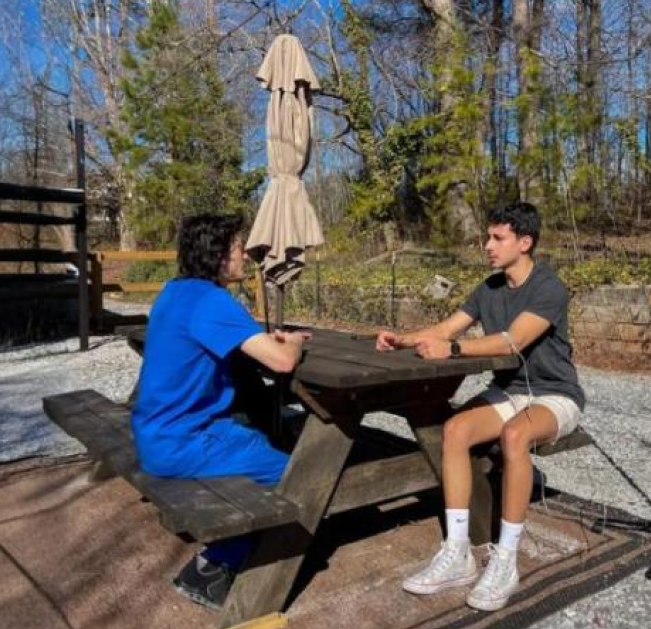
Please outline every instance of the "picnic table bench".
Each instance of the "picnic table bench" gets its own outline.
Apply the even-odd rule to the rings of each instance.
[[[198,541],[209,542],[295,521],[300,513],[297,505],[277,494],[271,488],[260,485],[245,477],[233,477],[196,480],[184,479],[165,479],[148,475],[140,470],[136,457],[130,425],[130,410],[127,406],[115,403],[93,390],[82,390],[43,398],[45,413],[65,431],[83,443],[91,456],[117,475],[124,477],[159,510],[161,524],[174,534],[187,533]]]
[[[161,522],[172,533],[186,533],[199,541],[211,541],[260,530],[258,543],[236,578],[218,623],[221,628],[282,609],[306,552],[322,519],[348,510],[379,503],[437,488],[441,474],[442,424],[454,411],[448,402],[466,375],[485,371],[515,368],[518,360],[516,356],[423,360],[408,351],[379,354],[374,348],[374,339],[327,330],[315,330],[312,339],[305,344],[304,358],[286,384],[309,412],[281,482],[272,490],[243,477],[195,480],[165,479],[148,476],[138,468],[129,425],[130,408],[112,402],[92,390],[78,391],[44,398],[44,409],[51,419],[87,446],[91,455],[130,482],[159,509]],[[495,450],[479,448],[473,457],[473,499],[470,528],[473,544],[491,541],[497,520],[499,492],[487,474],[496,461]],[[405,417],[416,438],[415,442],[361,426],[364,414],[381,409]],[[552,446],[541,447],[537,453],[543,455],[586,445],[589,436],[576,432]],[[145,340],[144,326],[129,330],[128,338],[130,346],[142,354]]]

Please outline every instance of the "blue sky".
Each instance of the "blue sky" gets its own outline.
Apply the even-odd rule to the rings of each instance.
[[[22,43],[27,46],[26,52],[35,69],[42,67],[44,60],[42,48],[42,24],[37,6],[33,0],[25,0],[14,3],[12,15],[4,15],[9,13],[9,9],[5,6],[0,16],[6,23],[5,28],[15,30],[17,46],[19,33],[17,29],[21,26],[23,31]],[[4,41],[0,45],[0,70],[3,74],[10,69],[9,65],[11,62],[9,52],[5,47]],[[9,0],[2,0],[8,3]]]

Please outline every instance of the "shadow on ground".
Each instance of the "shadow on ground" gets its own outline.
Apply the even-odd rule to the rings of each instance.
[[[442,539],[437,516],[441,497],[432,491],[415,498],[335,516],[323,522],[291,596],[287,611],[291,629],[420,629],[524,627],[586,595],[602,589],[649,562],[651,555],[651,534],[622,528],[601,530],[593,525],[602,514],[601,506],[561,494],[547,497],[545,506],[537,502],[531,510],[519,560],[522,582],[509,607],[491,616],[470,610],[465,604],[465,589],[451,590],[435,596],[417,597],[400,590],[404,577],[423,567]],[[216,625],[217,616],[177,595],[170,581],[196,548],[162,529],[154,508],[123,480],[91,481],[91,462],[77,459],[33,467],[24,462],[0,466],[0,602],[3,629],[63,628],[88,629],[179,629],[198,629]],[[474,550],[480,564],[486,559],[486,547]]]

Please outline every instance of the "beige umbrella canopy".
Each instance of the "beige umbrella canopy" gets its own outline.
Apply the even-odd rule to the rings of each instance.
[[[302,177],[309,163],[313,120],[310,93],[320,87],[303,48],[298,39],[290,35],[281,35],[274,40],[256,77],[264,87],[271,92],[267,110],[267,141],[269,185],[266,191],[246,246],[249,256],[260,264],[265,280],[279,287],[299,275],[305,263],[305,249],[323,244],[324,240],[314,209],[310,203]]]

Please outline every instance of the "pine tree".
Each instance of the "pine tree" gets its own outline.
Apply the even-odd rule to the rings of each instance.
[[[213,57],[200,49],[201,41],[184,31],[179,18],[178,1],[153,0],[146,24],[137,32],[134,49],[125,50],[123,62],[128,73],[121,86],[124,93],[123,116],[128,132],[115,141],[125,155],[130,182],[126,218],[139,242],[156,246],[166,245],[173,241],[179,216],[205,211],[219,214],[244,212],[251,194],[262,180],[261,172],[242,173],[241,126],[236,109],[226,98],[224,85],[218,74]]]

